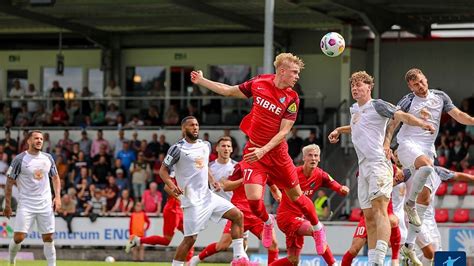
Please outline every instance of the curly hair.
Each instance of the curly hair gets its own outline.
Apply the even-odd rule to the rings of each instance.
[[[366,84],[373,86],[374,84],[374,78],[371,76],[365,71],[357,71],[359,72],[354,72],[351,76],[349,82],[350,80],[350,84],[360,81]]]

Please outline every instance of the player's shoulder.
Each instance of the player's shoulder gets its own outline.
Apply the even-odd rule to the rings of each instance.
[[[180,153],[185,143],[185,141],[186,140],[182,139],[180,140],[174,144],[170,146],[170,148],[168,150],[168,154],[175,154]]]
[[[216,160],[214,160],[210,162],[209,163],[209,167],[211,167],[211,168],[216,166],[217,162],[217,158]]]
[[[239,163],[238,161],[231,159],[230,162],[234,167]]]
[[[27,154],[27,152],[25,151],[23,153],[22,151],[19,155],[18,153],[14,158],[13,157],[12,164],[17,164],[22,162],[24,158]]]
[[[399,103],[408,102],[410,102],[411,103],[415,97],[415,94],[412,92],[409,93],[405,95],[400,99]]]
[[[429,90],[434,96],[439,97],[445,99],[443,98],[449,97],[446,92],[442,91],[443,90],[433,89],[429,89]]]
[[[41,151],[40,150],[40,155],[47,158],[51,160],[53,160],[53,158],[51,154]]]

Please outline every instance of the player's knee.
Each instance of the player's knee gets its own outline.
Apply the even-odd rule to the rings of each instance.
[[[45,242],[52,242],[53,240],[53,239],[52,235],[46,235],[42,237],[44,243]]]
[[[243,219],[244,217],[242,212],[236,208],[235,207],[232,211],[231,218],[232,218],[232,222],[235,223],[241,224],[243,223]]]
[[[299,257],[297,256],[288,256],[288,260],[291,261],[289,262],[296,266],[297,265],[299,264]]]
[[[423,256],[429,260],[432,260],[434,257],[434,250],[431,245],[429,245],[427,246],[422,249],[423,255]]]
[[[14,234],[14,235],[13,239],[16,244],[20,244],[26,237],[26,235],[24,234]]]
[[[431,194],[431,190],[427,187],[424,187],[421,192],[418,196],[417,198],[417,202],[418,204],[429,205],[430,201]]]

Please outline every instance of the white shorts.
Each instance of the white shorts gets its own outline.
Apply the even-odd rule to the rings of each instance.
[[[358,197],[361,209],[367,209],[372,207],[371,201],[379,197],[384,196],[388,199],[390,199],[392,190],[393,182],[393,169],[391,164],[389,161],[385,161],[371,162],[367,160],[363,160],[359,165],[358,190]]]
[[[431,149],[424,148],[418,144],[412,141],[407,140],[409,141],[404,141],[400,143],[398,149],[397,148],[398,157],[404,169],[408,169],[412,171],[416,169],[414,165],[416,160],[419,156],[424,155],[433,160],[434,156],[435,157]]]
[[[30,232],[34,222],[36,221],[37,226],[39,234],[47,234],[54,233],[55,229],[55,218],[53,210],[49,212],[42,213],[30,212],[22,208],[18,208],[16,212],[15,224],[14,228],[14,232],[19,232],[26,233]]]
[[[207,203],[203,205],[197,206],[192,206],[183,208],[183,222],[184,236],[190,236],[198,234],[200,231],[204,230],[208,221],[211,220],[216,223],[219,223],[225,213],[231,209],[236,207],[232,203],[213,193],[211,193],[211,200]]]
[[[429,221],[424,221],[421,227],[421,230],[416,239],[416,244],[421,248],[423,248],[430,244],[432,244],[435,251],[438,251],[439,248],[441,248],[441,237],[437,226],[435,221],[427,220]]]

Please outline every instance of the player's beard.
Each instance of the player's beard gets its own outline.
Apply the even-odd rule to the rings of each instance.
[[[198,139],[198,135],[195,136],[191,131],[186,131],[185,133],[186,137],[193,141],[197,140]]]

